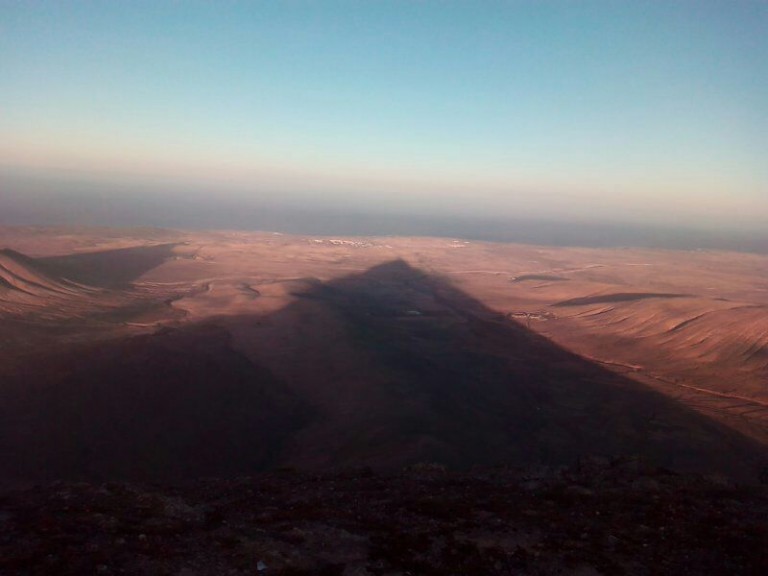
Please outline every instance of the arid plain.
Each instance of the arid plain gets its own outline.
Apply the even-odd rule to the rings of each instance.
[[[733,252],[571,248],[489,243],[440,238],[290,236],[271,233],[178,231],[151,229],[75,229],[1,228],[0,237],[0,453],[2,484],[13,484],[61,478],[162,480],[245,474],[286,466],[315,469],[362,465],[387,468],[432,461],[455,468],[499,464],[569,464],[586,455],[637,455],[673,469],[755,479],[765,468],[768,455],[768,256]]]

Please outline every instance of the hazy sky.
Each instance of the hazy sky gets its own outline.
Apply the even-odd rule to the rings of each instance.
[[[344,209],[507,216],[536,216],[688,223],[758,228],[768,221],[768,2],[638,2],[468,2],[180,2],[41,2],[0,0],[0,160],[4,182],[0,194],[31,194],[34,187],[65,196],[80,185],[106,195],[175,195],[248,203],[324,204]]]

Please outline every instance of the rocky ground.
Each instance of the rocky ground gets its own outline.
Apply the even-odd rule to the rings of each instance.
[[[378,474],[367,468],[319,475],[286,470],[256,477],[201,480],[179,488],[118,483],[93,484],[55,483],[0,495],[0,574],[58,575],[113,574],[198,576],[207,575],[423,575],[678,574],[768,574],[768,489],[764,486],[737,486],[721,478],[681,475],[631,459],[588,459],[566,469],[485,469],[461,473],[447,472],[438,465],[416,465],[397,474]]]

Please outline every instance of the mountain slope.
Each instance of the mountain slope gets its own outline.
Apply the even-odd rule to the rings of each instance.
[[[52,295],[69,296],[91,291],[91,289],[50,273],[37,261],[11,249],[1,249],[0,254],[0,290],[4,289],[8,297],[7,292],[24,294],[30,296],[43,298]]]

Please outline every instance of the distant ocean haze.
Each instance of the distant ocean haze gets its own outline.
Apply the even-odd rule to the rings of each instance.
[[[736,227],[711,228],[632,223],[597,216],[592,221],[562,216],[510,215],[501,210],[494,217],[492,208],[467,209],[436,199],[433,210],[423,203],[409,209],[408,205],[367,207],[365,201],[343,202],[338,196],[317,194],[292,195],[266,194],[251,197],[226,191],[219,193],[205,187],[135,185],[130,182],[108,185],[63,179],[54,184],[46,179],[18,178],[4,174],[0,183],[0,225],[64,226],[149,226],[185,229],[242,229],[313,235],[383,236],[389,235],[454,237],[471,240],[509,242],[565,246],[609,247],[645,247],[675,249],[722,249],[768,253],[768,232],[755,227],[741,230]]]

